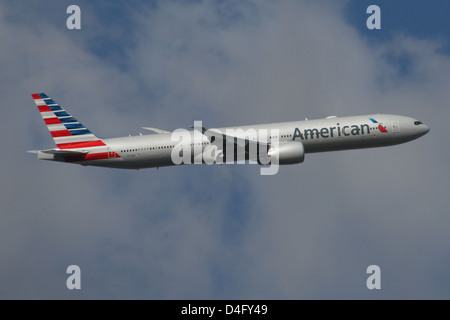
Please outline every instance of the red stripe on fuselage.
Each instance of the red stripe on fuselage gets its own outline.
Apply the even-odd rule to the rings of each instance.
[[[109,152],[101,152],[103,153],[98,153],[88,154],[85,156],[85,160],[98,160],[105,159],[109,158],[108,153]]]
[[[93,153],[82,156],[82,158],[76,155],[72,156],[66,156],[65,159],[66,162],[79,162],[97,160],[102,160],[112,158],[120,158],[120,156],[115,152],[102,152],[98,153]]]
[[[47,125],[56,124],[60,124],[61,122],[58,118],[54,117],[55,118],[48,118],[44,119],[44,120]]]
[[[101,140],[98,140],[94,141],[89,141],[79,142],[67,143],[57,144],[58,148],[63,149],[82,148],[94,147],[99,146],[106,146]]]
[[[70,136],[72,135],[69,130],[60,130],[58,131],[52,131],[50,132],[53,138],[54,137],[59,137]]]

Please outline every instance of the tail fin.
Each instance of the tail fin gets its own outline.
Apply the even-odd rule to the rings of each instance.
[[[96,136],[65,110],[44,93],[34,93],[32,96],[49,131],[53,138],[55,143],[59,149],[64,149],[83,148],[101,146],[105,146],[104,142]]]

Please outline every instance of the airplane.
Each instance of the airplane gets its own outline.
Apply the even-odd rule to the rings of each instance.
[[[390,146],[407,142],[418,138],[429,132],[429,128],[421,121],[405,116],[385,114],[375,114],[343,117],[331,116],[322,119],[297,121],[208,129],[198,124],[191,130],[181,129],[170,131],[149,127],[142,127],[155,133],[151,134],[105,139],[100,139],[52,99],[44,93],[33,93],[32,97],[56,145],[56,148],[27,151],[38,155],[38,159],[104,167],[128,169],[156,168],[181,164],[202,163],[257,163],[262,165],[273,163],[283,165],[302,163],[306,153],[311,153],[355,149]]]

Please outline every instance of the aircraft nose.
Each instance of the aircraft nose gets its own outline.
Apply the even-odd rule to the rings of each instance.
[[[421,135],[419,136],[422,136],[426,134],[430,131],[430,129],[427,125],[423,124],[421,124],[417,129],[419,134]]]
[[[422,136],[426,134],[430,131],[430,128],[421,121],[415,120],[414,121],[414,129],[416,133],[420,136]]]

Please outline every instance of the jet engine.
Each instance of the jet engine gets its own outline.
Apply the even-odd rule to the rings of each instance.
[[[276,163],[278,158],[278,164],[281,165],[293,164],[302,163],[304,160],[305,154],[304,147],[302,143],[297,141],[298,142],[292,141],[294,142],[282,142],[277,146],[273,146],[268,150],[267,155],[269,160]]]

